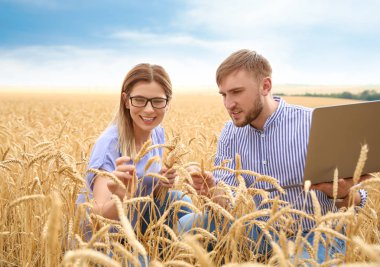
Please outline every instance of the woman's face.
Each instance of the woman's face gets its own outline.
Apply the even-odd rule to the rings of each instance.
[[[157,82],[153,81],[154,82],[140,82],[136,83],[132,89],[128,99],[127,94],[123,95],[127,108],[129,108],[132,119],[134,125],[135,133],[144,132],[150,132],[157,126],[161,123],[167,110],[166,101],[167,97],[163,88]]]

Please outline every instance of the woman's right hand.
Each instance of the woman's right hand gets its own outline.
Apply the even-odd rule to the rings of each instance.
[[[113,181],[108,181],[107,185],[110,192],[118,196],[122,201],[126,195],[128,199],[134,197],[137,189],[137,177],[138,176],[134,175],[135,171],[135,166],[131,164],[127,164],[131,161],[131,158],[127,156],[123,156],[116,159],[116,169],[112,172],[125,186],[127,190],[124,189],[118,185]]]

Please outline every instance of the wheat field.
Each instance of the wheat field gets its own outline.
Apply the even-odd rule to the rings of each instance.
[[[218,135],[228,118],[220,97],[212,94],[175,95],[163,124],[166,130],[166,139],[173,144],[166,152],[165,156],[178,171],[177,188],[187,193],[194,202],[187,205],[194,213],[203,214],[206,210],[220,227],[216,231],[195,227],[192,235],[181,235],[163,223],[168,216],[177,216],[169,213],[153,218],[145,233],[132,229],[127,214],[130,209],[153,202],[151,197],[138,197],[122,201],[115,199],[121,221],[108,220],[91,212],[92,206],[91,201],[76,207],[75,203],[78,193],[85,184],[86,166],[94,142],[110,121],[118,103],[118,95],[42,95],[26,93],[2,93],[0,100],[0,266],[129,266],[139,266],[145,263],[154,266],[317,266],[315,259],[316,245],[309,245],[310,259],[298,258],[299,248],[305,243],[302,237],[290,229],[294,214],[316,221],[315,236],[325,235],[326,246],[335,236],[346,240],[347,252],[344,256],[339,254],[325,262],[322,266],[340,265],[353,266],[380,266],[380,260],[380,193],[380,177],[378,173],[359,186],[367,190],[369,197],[365,208],[357,211],[352,207],[324,215],[319,214],[318,200],[314,202],[315,215],[307,215],[276,199],[268,199],[265,192],[242,186],[234,188],[222,184],[218,186],[220,190],[224,190],[232,205],[228,208],[221,207],[208,198],[197,195],[188,184],[189,175],[184,168],[188,164],[198,164],[204,170],[212,170]],[[244,234],[243,228],[251,224],[257,224],[264,230],[263,234],[270,239],[268,231],[275,231],[279,237],[278,242],[274,242],[272,255],[255,252]],[[353,102],[348,100],[320,98],[284,97],[288,102],[312,107]],[[258,210],[251,196],[261,194],[269,208]],[[90,240],[85,240],[83,228],[90,228],[93,234]],[[170,208],[176,212],[183,203],[174,203]],[[243,170],[232,170],[238,179]],[[285,237],[292,234],[296,235],[293,241],[288,241]],[[264,216],[270,216],[268,222],[256,219]],[[229,218],[232,223],[228,228],[223,218]],[[276,180],[263,177],[276,186]],[[345,227],[346,235],[342,236],[339,230]],[[363,158],[358,161],[358,169],[363,163]],[[181,146],[180,154],[174,146]],[[314,198],[313,192],[306,189]]]

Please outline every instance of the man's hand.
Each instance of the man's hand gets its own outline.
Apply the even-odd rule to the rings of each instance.
[[[200,167],[193,165],[186,168],[190,175],[191,175],[193,182],[193,187],[197,192],[198,194],[203,195],[208,195],[210,189],[214,187],[215,183],[214,178],[211,172],[207,171],[206,170],[203,174]]]
[[[353,178],[340,178],[339,180],[338,178],[338,183],[337,198],[346,198],[349,193],[350,189],[353,185]],[[325,182],[327,183],[322,183],[316,184],[311,186],[310,189],[315,189],[320,191],[326,194],[328,197],[333,198],[333,182]],[[373,176],[367,174],[360,176],[359,182],[363,181]]]
[[[353,180],[352,178],[348,178],[344,179],[340,178],[342,179],[338,179],[338,183],[337,198],[345,198],[349,193],[350,189],[353,185]],[[326,194],[328,197],[333,198],[334,191],[333,188],[333,182],[325,182],[327,183],[322,183],[316,184],[311,186],[310,189],[315,189],[320,191]]]

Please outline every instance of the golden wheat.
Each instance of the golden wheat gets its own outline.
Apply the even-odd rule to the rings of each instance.
[[[380,240],[379,208],[380,204],[380,183],[379,173],[357,185],[352,192],[362,188],[366,189],[369,197],[364,209],[357,209],[352,206],[336,213],[320,214],[317,203],[314,198],[315,214],[307,214],[302,210],[296,210],[279,198],[269,198],[269,193],[255,187],[258,182],[267,182],[280,192],[284,192],[275,178],[251,171],[242,168],[240,155],[235,156],[236,169],[227,168],[229,160],[224,160],[219,167],[213,165],[218,135],[228,116],[219,100],[207,95],[197,98],[198,105],[194,106],[192,97],[179,97],[173,100],[171,111],[164,122],[167,144],[153,145],[146,143],[133,159],[135,164],[152,149],[163,148],[166,154],[162,163],[175,169],[179,176],[175,182],[175,189],[182,190],[194,201],[192,205],[181,201],[169,204],[164,214],[157,213],[152,196],[140,196],[122,200],[114,198],[120,217],[119,221],[107,219],[93,213],[93,202],[87,194],[86,203],[76,206],[76,198],[85,183],[86,167],[94,141],[111,121],[113,107],[118,101],[117,96],[89,96],[84,99],[67,96],[44,96],[37,99],[34,95],[13,97],[1,94],[0,101],[0,189],[0,266],[41,266],[50,265],[73,266],[117,266],[130,264],[140,265],[138,254],[149,256],[152,266],[256,266],[263,265],[316,266],[317,240],[325,246],[336,237],[347,241],[347,254],[329,260],[321,265],[356,264],[363,266],[377,266]],[[224,207],[214,203],[216,196],[199,196],[191,186],[192,178],[185,168],[191,165],[199,166],[203,174],[208,170],[224,170],[236,176],[240,186],[232,187],[220,182],[214,191],[222,192],[229,205]],[[194,234],[190,240],[177,235],[177,230],[165,224],[167,220],[174,220],[174,228],[177,224],[176,214],[183,205],[199,216],[209,214],[208,227],[195,226],[190,230]],[[317,237],[314,244],[309,244],[301,234],[302,228],[295,232],[290,228],[296,222],[294,217],[316,221],[316,226],[312,230]],[[141,232],[142,213],[138,213],[137,222],[134,230],[128,219],[132,219],[129,213],[140,205],[148,205],[151,213],[145,234]],[[263,237],[271,242],[271,234],[278,236],[272,257],[257,252],[257,247]],[[353,176],[356,184],[365,161],[365,149],[363,147]],[[263,230],[258,242],[252,240],[246,234],[255,226]],[[111,174],[93,169],[94,175],[104,175],[123,187],[123,183]],[[247,188],[243,179],[245,175],[253,176],[256,182],[253,187]],[[154,163],[160,163],[161,159],[156,157],[148,160],[145,171]],[[310,259],[298,258],[305,246],[310,255]],[[337,180],[338,174],[334,174],[334,200],[337,194]],[[304,183],[305,197],[310,193],[310,184]],[[257,197],[264,199],[257,208],[253,199]],[[167,181],[161,175],[145,173],[163,181]],[[288,241],[285,236],[295,234],[295,241]],[[216,221],[216,230],[209,229],[211,221]],[[327,239],[319,237],[326,234]]]

